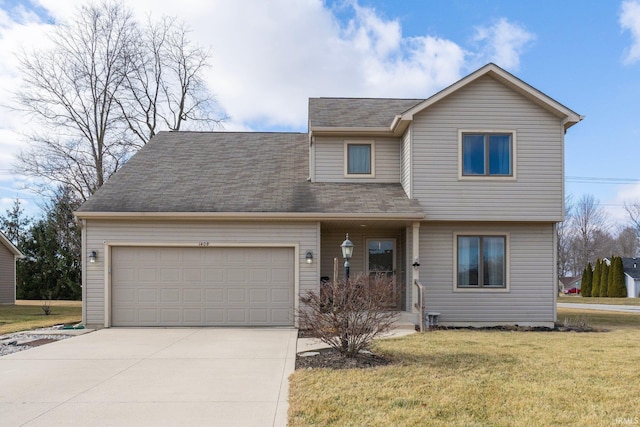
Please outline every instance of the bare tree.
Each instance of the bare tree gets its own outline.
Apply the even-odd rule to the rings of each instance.
[[[221,124],[224,118],[219,116],[214,107],[215,103],[201,75],[208,66],[209,52],[191,42],[188,37],[189,32],[183,24],[178,24],[174,18],[166,17],[157,22],[148,20],[146,27],[140,32],[140,47],[135,54],[134,69],[126,77],[127,92],[118,101],[128,125],[139,141],[140,145],[144,145],[157,133],[158,129],[181,130],[187,120],[193,123],[189,128],[211,128]]]
[[[573,240],[574,260],[574,269],[578,271],[584,268],[588,262],[594,261],[597,256],[611,248],[607,242],[607,236],[611,239],[608,233],[608,227],[605,214],[603,209],[599,202],[591,194],[586,194],[579,199],[575,206],[574,214],[572,218],[572,226],[574,234]]]
[[[81,7],[67,25],[57,25],[51,35],[52,48],[25,52],[19,57],[25,85],[15,93],[19,109],[31,115],[35,121],[35,130],[29,136],[33,145],[19,155],[18,170],[24,174],[40,178],[46,189],[53,183],[71,188],[85,201],[141,146],[160,129],[180,130],[185,119],[198,120],[209,123],[212,116],[212,99],[207,93],[201,76],[209,54],[190,44],[183,27],[176,26],[173,20],[166,19],[156,26],[140,27],[124,4],[105,1],[101,3]]]
[[[19,167],[23,173],[72,187],[84,200],[94,192],[126,159],[131,152],[119,110],[114,102],[131,67],[130,54],[135,42],[135,24],[130,13],[120,4],[103,4],[99,6],[82,6],[71,24],[57,26],[51,36],[54,48],[24,53],[19,57],[25,85],[16,95],[22,109],[33,116],[42,128],[31,133],[32,147],[19,155]]]
[[[622,257],[637,257],[639,248],[638,235],[636,229],[633,227],[627,226],[619,228],[618,234],[616,238],[616,249],[615,254],[616,254]]]
[[[628,215],[631,225],[636,231],[637,236],[640,236],[640,201],[635,201],[624,204],[624,208]]]
[[[571,226],[574,207],[573,204],[573,200],[571,195],[567,195],[565,198],[564,207],[564,221],[557,224],[556,228],[557,240],[557,272],[558,278],[564,277],[571,272]]]

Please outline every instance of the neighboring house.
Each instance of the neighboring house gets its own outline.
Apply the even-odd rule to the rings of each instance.
[[[622,258],[623,263],[623,267],[625,275],[625,282],[627,290],[627,298],[636,298],[640,297],[640,258]]]
[[[75,213],[82,222],[84,323],[90,326],[295,325],[300,293],[319,290],[322,277],[333,277],[333,259],[341,257],[340,245],[347,233],[355,246],[351,272],[381,270],[396,274],[402,294],[396,308],[417,324],[427,311],[440,313],[441,325],[552,325],[556,319],[556,224],[563,219],[563,148],[565,131],[583,117],[491,63],[427,99],[384,99],[310,98],[308,133],[160,132]],[[423,285],[424,313],[417,313],[419,289],[415,284]]]
[[[16,261],[23,256],[21,253],[4,234],[0,231],[0,304],[15,304],[16,298]]]
[[[564,291],[573,288],[581,289],[581,283],[582,275],[580,275],[575,277],[571,276],[563,277],[559,279],[559,285],[560,291]]]

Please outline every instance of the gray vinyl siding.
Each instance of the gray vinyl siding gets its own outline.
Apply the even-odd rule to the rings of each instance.
[[[348,138],[349,143],[361,140],[365,142],[375,141],[375,178],[345,177],[344,138],[336,138],[316,137],[313,152],[315,157],[312,163],[315,168],[315,182],[367,182],[400,183],[400,139],[392,138],[375,139],[371,138]]]
[[[412,129],[413,147],[413,176],[412,197],[418,199],[424,207],[429,220],[488,221],[561,221],[563,214],[563,128],[560,119],[492,78],[485,76],[447,97],[415,116]],[[517,159],[516,168],[517,180],[494,180],[490,179],[460,180],[458,174],[458,130],[515,130],[517,134]]]
[[[0,243],[0,304],[15,304],[15,255],[7,247]]]
[[[420,234],[421,257],[420,278],[426,289],[424,303],[427,311],[442,313],[439,320],[443,323],[465,324],[482,323],[502,324],[547,323],[555,321],[554,304],[555,282],[553,223],[523,224],[507,224],[501,225],[486,223],[422,223]],[[492,292],[477,290],[462,292],[454,292],[454,235],[457,232],[478,234],[496,232],[509,234],[509,282],[510,288],[508,292]]]
[[[412,170],[411,166],[412,162],[412,157],[411,136],[412,130],[410,126],[406,131],[402,138],[401,153],[401,183],[404,190],[408,197],[412,199],[412,176],[411,178]]]
[[[238,222],[190,221],[109,221],[87,220],[86,229],[86,252],[93,250],[98,252],[97,262],[92,264],[85,261],[86,274],[85,297],[86,317],[84,323],[98,328],[104,324],[105,304],[104,294],[105,276],[104,242],[137,244],[146,243],[189,245],[197,246],[199,242],[208,242],[212,245],[259,244],[265,245],[292,244],[299,244],[298,262],[299,266],[299,292],[318,289],[319,277],[317,257],[319,252],[319,228],[316,222],[298,222],[294,223],[274,222]],[[306,264],[305,255],[310,249],[314,255],[314,263]]]

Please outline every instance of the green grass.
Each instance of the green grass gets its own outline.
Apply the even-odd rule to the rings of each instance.
[[[557,301],[561,303],[569,303],[592,304],[620,305],[640,305],[640,298],[619,298],[597,297],[566,296],[562,295],[564,296],[559,296]]]
[[[52,309],[52,313],[46,317],[42,308],[44,302],[40,301],[17,301],[16,305],[0,305],[0,335],[38,328],[47,327],[60,324],[72,324],[81,322],[82,318],[82,303],[79,301],[51,301]]]
[[[620,424],[621,420],[637,420],[640,415],[637,405],[630,404],[629,396],[640,396],[640,315],[560,309],[558,319],[575,318],[611,331],[586,333],[568,332],[515,332],[459,330],[441,330],[375,342],[375,350],[395,360],[395,364],[369,369],[335,370],[321,369],[296,371],[291,377],[289,404],[289,425],[384,426],[392,425],[413,426],[525,426],[540,425],[607,426]]]

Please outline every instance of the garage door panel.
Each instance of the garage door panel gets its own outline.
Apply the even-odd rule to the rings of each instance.
[[[247,302],[246,291],[243,289],[228,289],[227,292],[227,301],[230,303],[243,303],[243,304]]]
[[[160,292],[160,302],[163,303],[180,303],[181,301],[180,294],[182,293],[177,289],[162,289]]]
[[[249,272],[249,282],[254,283],[265,284],[270,282],[270,272],[269,268],[252,268]]]
[[[158,300],[158,290],[154,289],[150,289],[145,288],[138,290],[137,298],[138,302],[142,303],[153,302],[157,302]]]
[[[117,326],[173,326],[188,325],[195,326],[218,325],[293,325],[294,289],[294,250],[289,248],[194,248],[114,247],[112,253],[112,325]]]
[[[206,309],[205,312],[205,323],[208,324],[222,324],[224,321],[224,309],[220,308],[218,309]]]
[[[183,290],[183,296],[184,302],[188,303],[195,302],[193,303],[198,303],[202,301],[203,299],[203,290],[201,289],[193,289],[189,288]]]
[[[205,302],[210,303],[223,303],[224,301],[224,290],[222,289],[206,289],[205,292]]]
[[[269,302],[268,297],[268,291],[265,289],[252,289],[249,293],[250,297],[249,302],[253,304],[258,303],[267,303]]]

